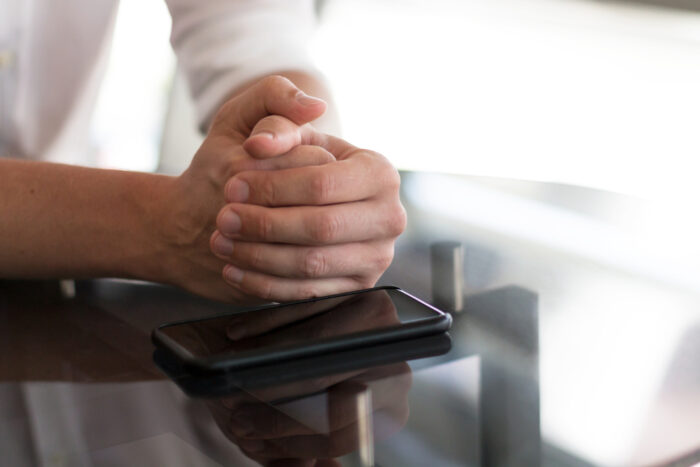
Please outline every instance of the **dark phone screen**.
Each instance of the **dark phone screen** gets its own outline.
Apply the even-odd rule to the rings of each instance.
[[[441,316],[435,311],[398,290],[385,289],[298,304],[283,305],[266,309],[223,316],[186,323],[172,325],[161,328],[161,332],[183,347],[196,357],[204,357],[222,354],[230,354],[281,346],[288,346],[330,338],[345,336],[365,331],[394,327],[401,324]]]

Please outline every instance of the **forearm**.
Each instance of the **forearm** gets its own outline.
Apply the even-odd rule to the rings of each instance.
[[[105,276],[156,279],[158,274],[156,258],[158,245],[150,239],[157,227],[158,214],[156,208],[160,193],[173,181],[170,177],[142,173],[95,169],[57,164],[0,159],[0,278],[28,278],[95,277]]]

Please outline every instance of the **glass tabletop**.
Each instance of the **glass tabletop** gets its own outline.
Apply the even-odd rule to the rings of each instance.
[[[367,348],[284,362],[233,376],[189,374],[159,359],[150,340],[151,330],[163,323],[241,310],[209,302],[162,285],[116,280],[66,282],[0,281],[0,465],[341,465],[345,466],[570,465],[691,465],[700,462],[700,298],[698,260],[680,228],[669,221],[668,211],[611,193],[549,184],[407,172],[403,177],[403,195],[410,226],[397,245],[395,261],[379,283],[399,286],[426,301],[449,309],[454,320],[448,337],[440,335],[405,341],[399,347]]]

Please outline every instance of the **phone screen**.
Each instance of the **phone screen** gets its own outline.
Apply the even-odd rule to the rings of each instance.
[[[276,306],[259,310],[164,326],[159,330],[194,356],[198,357],[254,351],[273,347],[292,346],[322,339],[340,337],[366,331],[394,327],[404,324],[436,317],[441,314],[399,290],[391,289],[380,289],[345,296],[318,300],[311,302]]]

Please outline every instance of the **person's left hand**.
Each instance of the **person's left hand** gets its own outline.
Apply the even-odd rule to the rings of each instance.
[[[392,261],[395,241],[405,228],[406,214],[399,198],[400,179],[397,170],[381,155],[372,151],[360,149],[338,138],[317,132],[309,124],[300,126],[281,116],[273,115],[260,120],[244,144],[246,151],[255,159],[268,159],[287,153],[300,154],[327,150],[335,157],[335,161],[320,165],[273,171],[244,171],[233,176],[225,186],[227,204],[217,215],[217,228],[210,240],[212,252],[229,263],[223,269],[224,280],[242,293],[276,301],[284,301],[326,295],[373,286]]]
[[[266,298],[243,293],[222,280],[221,272],[226,263],[211,254],[209,240],[214,230],[217,213],[225,203],[224,188],[227,181],[237,173],[245,171],[271,171],[303,166],[323,164],[334,160],[333,155],[321,148],[287,153],[279,157],[253,158],[244,146],[252,131],[264,117],[283,115],[291,122],[301,125],[314,120],[323,114],[326,108],[325,102],[305,94],[289,80],[279,76],[269,76],[252,85],[245,91],[223,104],[213,119],[211,128],[187,170],[177,177],[165,177],[163,182],[154,186],[151,195],[154,203],[144,202],[135,207],[143,220],[146,237],[142,240],[144,253],[122,261],[132,266],[125,276],[173,284],[208,298],[242,304],[257,303]]]

